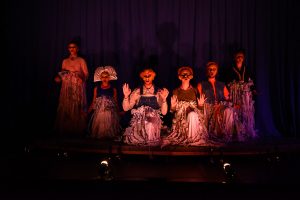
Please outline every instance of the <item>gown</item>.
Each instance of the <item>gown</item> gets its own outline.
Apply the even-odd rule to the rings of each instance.
[[[86,128],[86,117],[85,112],[87,104],[86,103],[86,95],[85,84],[80,77],[80,72],[62,71],[60,74],[62,82],[59,99],[59,104],[57,110],[57,115],[55,123],[55,129],[59,134],[67,136],[77,136],[83,134]]]
[[[124,143],[133,145],[150,146],[156,146],[160,145],[161,141],[161,130],[163,122],[161,118],[162,118],[159,104],[157,100],[157,88],[154,89],[154,93],[149,95],[143,95],[143,87],[136,89],[133,93],[139,95],[139,99],[134,107],[131,111],[132,117],[130,122],[130,126],[126,128],[124,133],[123,138]]]
[[[97,96],[94,103],[93,108],[94,111],[91,117],[89,124],[90,129],[91,133],[90,137],[93,138],[112,138],[118,136],[118,134],[120,130],[119,119],[116,102],[113,98],[114,92],[112,87],[111,87],[107,89],[102,89],[101,86],[97,86]]]
[[[171,145],[197,146],[207,144],[208,140],[208,134],[207,129],[205,125],[205,120],[204,116],[203,111],[198,108],[197,103],[197,90],[192,87],[186,90],[178,88],[173,91],[173,95],[177,95],[178,102],[174,111],[174,117],[173,117],[171,133],[163,139],[163,143],[162,146]]]

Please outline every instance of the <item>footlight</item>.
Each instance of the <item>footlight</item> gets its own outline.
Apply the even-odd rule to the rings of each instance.
[[[113,178],[112,167],[111,160],[109,159],[104,159],[100,161],[100,164],[98,169],[98,173],[99,177],[97,177],[101,180],[108,181],[113,180],[114,176]]]
[[[223,169],[225,173],[226,177],[226,179],[225,183],[233,182],[234,181],[236,176],[234,175],[236,174],[234,169],[233,168],[230,163],[226,162],[223,164]]]

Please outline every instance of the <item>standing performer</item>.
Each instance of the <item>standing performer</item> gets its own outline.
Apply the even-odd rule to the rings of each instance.
[[[83,135],[86,128],[86,81],[88,77],[88,70],[86,62],[83,58],[78,56],[79,49],[77,43],[72,41],[68,45],[68,49],[70,54],[69,57],[64,59],[62,63],[62,67],[60,72],[55,78],[55,82],[61,83],[60,95],[59,99],[59,103],[57,111],[57,115],[55,125],[55,129],[60,135],[67,136],[76,136]]]
[[[238,50],[234,56],[234,65],[232,68],[231,74],[229,76],[229,82],[228,86],[230,93],[230,99],[233,103],[237,111],[240,120],[243,124],[245,128],[245,139],[249,139],[256,138],[257,136],[255,128],[255,120],[254,116],[255,112],[253,96],[253,92],[255,95],[254,85],[253,81],[250,76],[250,74],[247,69],[245,63],[245,52],[242,50]]]
[[[111,80],[117,80],[117,74],[115,70],[112,66],[105,66],[96,68],[94,76],[94,82],[100,82],[100,84],[97,84],[94,89],[93,100],[91,106],[90,104],[89,113],[93,110],[93,113],[90,120],[90,125],[91,133],[90,137],[95,138],[113,138],[117,136],[120,130],[119,124],[119,120],[117,102],[117,92],[116,88],[112,87],[110,83]]]

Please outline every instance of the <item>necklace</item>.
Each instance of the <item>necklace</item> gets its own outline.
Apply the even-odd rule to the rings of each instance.
[[[146,93],[150,93],[150,89],[154,86],[152,85],[148,88],[145,86],[144,86],[146,90]]]
[[[239,77],[239,81],[244,81],[245,71],[245,67],[243,68],[241,68],[241,70],[237,70],[234,66],[233,69],[238,76]],[[242,73],[242,75],[240,71],[242,70],[243,69]]]

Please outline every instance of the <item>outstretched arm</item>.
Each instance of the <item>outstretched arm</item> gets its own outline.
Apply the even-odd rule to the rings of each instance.
[[[159,91],[159,98],[160,96],[159,100],[160,98],[161,112],[164,116],[165,115],[167,114],[168,108],[167,99],[169,92],[166,88],[163,88],[163,89]]]
[[[200,95],[200,97],[203,93],[202,87],[201,83],[198,83],[197,88],[198,92]]]
[[[201,93],[199,98],[197,98],[197,104],[199,108],[202,108],[203,107],[205,102],[207,98],[206,99],[204,92],[201,96]]]
[[[62,82],[62,78],[59,73],[60,73],[59,71],[58,74],[55,76],[54,81],[57,83],[61,83]],[[65,67],[65,60],[63,60],[61,67],[61,71],[65,71],[66,70]]]
[[[177,111],[176,110],[176,108],[178,101],[177,95],[173,95],[171,98],[171,109],[170,107],[171,112]]]
[[[131,89],[130,89],[128,84],[126,82],[123,86],[123,90],[124,98],[122,104],[123,110],[126,111],[127,111],[133,108],[136,103],[137,100],[139,95],[138,94],[139,91],[136,90],[131,93]]]

